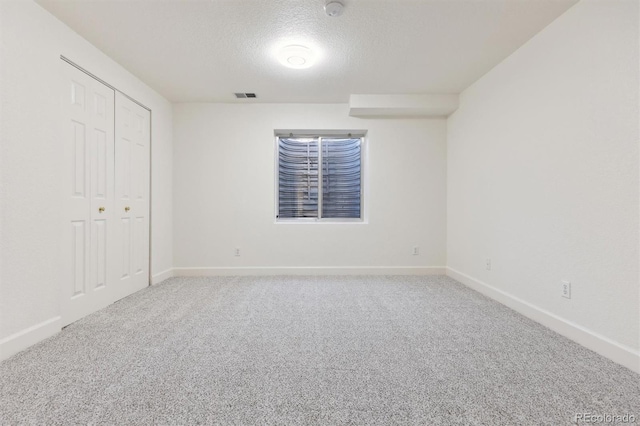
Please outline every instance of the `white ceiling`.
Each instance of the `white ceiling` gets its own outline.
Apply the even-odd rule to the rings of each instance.
[[[336,19],[328,16],[322,11],[326,0],[100,0],[36,0],[45,8],[146,83],[173,102],[347,102],[350,94],[399,94],[458,93],[467,87],[574,4],[578,0],[344,0],[344,14]],[[283,67],[273,55],[274,49],[285,44],[304,43],[318,51],[320,59],[313,68],[298,70]],[[255,92],[259,97],[254,100],[236,100],[233,92]]]

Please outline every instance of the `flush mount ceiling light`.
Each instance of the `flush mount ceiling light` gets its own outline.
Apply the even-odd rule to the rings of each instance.
[[[289,45],[280,49],[277,56],[281,64],[290,68],[298,69],[302,69],[311,67],[315,61],[315,56],[312,50],[302,45]]]
[[[324,8],[327,15],[331,17],[336,17],[340,16],[343,12],[344,7],[343,4],[337,1],[331,1],[326,4]]]

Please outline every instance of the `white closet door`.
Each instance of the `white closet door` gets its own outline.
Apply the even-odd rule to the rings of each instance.
[[[64,282],[61,311],[63,323],[68,324],[113,302],[114,290],[112,286],[115,271],[112,265],[114,260],[113,246],[114,226],[114,91],[108,87],[70,65],[65,65],[68,77],[64,105],[66,109],[65,166],[68,171],[67,192],[66,239],[61,249],[68,252],[67,277]]]
[[[150,156],[150,112],[118,92],[116,98],[116,139],[115,186],[117,234],[117,252],[118,298],[123,297],[149,285],[149,196]]]

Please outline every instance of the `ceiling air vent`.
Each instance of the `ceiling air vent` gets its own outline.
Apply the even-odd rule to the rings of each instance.
[[[251,98],[255,98],[257,97],[255,93],[235,93],[236,98],[240,99]]]

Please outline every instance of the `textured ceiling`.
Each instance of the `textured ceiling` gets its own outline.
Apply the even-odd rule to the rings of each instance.
[[[323,13],[324,0],[145,0],[133,1],[111,0],[37,0],[42,6],[145,82],[172,101],[237,102],[347,102],[350,94],[410,94],[460,92],[476,80],[574,4],[578,0],[344,0],[345,8],[342,17],[332,18]],[[274,48],[291,43],[303,43],[317,51],[320,57],[316,65],[310,69],[296,70],[283,67],[274,56]],[[233,92],[256,92],[257,100],[235,100]]]

